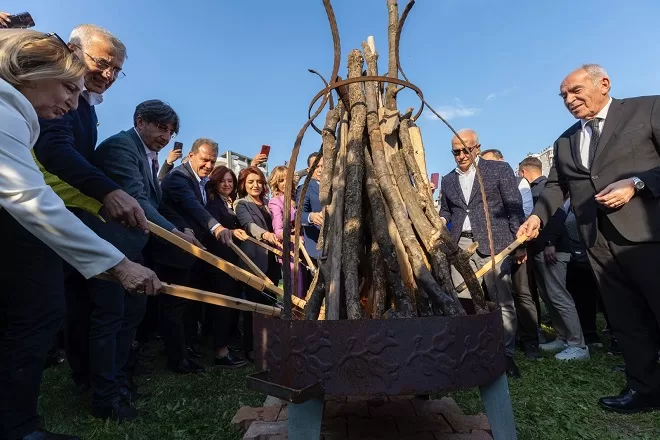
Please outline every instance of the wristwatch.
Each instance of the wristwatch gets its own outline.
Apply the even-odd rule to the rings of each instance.
[[[637,191],[643,190],[645,187],[645,185],[643,181],[637,177],[632,177],[632,179],[634,186]]]

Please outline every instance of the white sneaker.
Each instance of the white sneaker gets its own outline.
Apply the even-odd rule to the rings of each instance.
[[[542,344],[539,346],[542,351],[556,352],[564,350],[567,346],[567,342],[559,339],[555,339],[554,341],[548,343]]]
[[[584,360],[589,358],[590,356],[588,347],[581,348],[573,346],[570,346],[561,352],[555,355],[555,359],[562,361]]]

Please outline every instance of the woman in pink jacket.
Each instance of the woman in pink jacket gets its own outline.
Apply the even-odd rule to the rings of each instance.
[[[289,190],[286,186],[286,180],[287,168],[284,166],[277,166],[271,172],[269,180],[269,184],[272,196],[268,203],[268,208],[271,210],[273,231],[279,240],[283,240],[284,222],[284,191]],[[303,280],[303,275],[304,267],[299,264],[298,289],[295,293],[297,297],[304,298],[305,294]],[[294,224],[296,209],[294,205],[295,201],[292,199],[291,213],[290,217],[291,223],[291,230],[294,231]],[[293,280],[293,263],[291,263],[291,276]],[[292,237],[292,245],[294,238]]]

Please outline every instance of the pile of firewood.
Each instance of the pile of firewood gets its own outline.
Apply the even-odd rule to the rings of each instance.
[[[458,316],[466,313],[459,301],[451,276],[452,264],[463,277],[477,313],[485,313],[487,309],[482,288],[469,263],[469,252],[460,249],[450,236],[435,207],[427,175],[421,133],[415,122],[421,110],[414,117],[412,108],[400,113],[397,106],[397,93],[405,87],[414,88],[423,102],[421,92],[406,80],[400,80],[398,74],[400,70],[398,48],[402,26],[414,2],[410,2],[400,17],[396,0],[388,0],[388,71],[386,76],[378,76],[378,58],[372,38],[362,44],[362,50],[354,49],[349,53],[347,80],[339,78],[339,36],[330,0],[324,0],[335,47],[335,64],[327,87],[316,97],[324,99],[300,132],[289,163],[288,188],[292,184],[294,168],[304,133],[326,104],[330,104],[321,133],[323,140],[321,151],[324,161],[320,186],[320,201],[323,209],[324,221],[318,245],[322,256],[306,301],[305,319],[318,319],[323,302],[326,319],[346,319],[401,317],[405,318],[437,315]],[[291,318],[291,291],[297,280],[284,270],[284,318]],[[290,230],[285,230],[285,250],[290,246]],[[291,196],[287,195],[285,213],[288,217]],[[338,94],[337,104],[333,106],[332,91]],[[289,267],[290,256],[285,254],[284,267]],[[295,224],[300,227],[299,209]],[[310,172],[310,176],[319,161],[318,157]],[[289,217],[283,222],[290,229]],[[296,237],[296,248],[301,245]]]

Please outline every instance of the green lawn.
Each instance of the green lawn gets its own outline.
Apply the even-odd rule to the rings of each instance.
[[[51,368],[45,373],[39,408],[50,430],[78,434],[84,439],[141,439],[240,439],[239,435],[230,428],[229,423],[236,410],[243,405],[259,406],[266,396],[245,388],[244,375],[252,369],[230,372],[211,368],[203,375],[183,376],[167,373],[160,364],[156,364],[156,373],[147,378],[141,376],[137,380],[143,390],[153,394],[152,399],[139,406],[145,413],[138,422],[122,424],[99,421],[88,415],[84,403],[71,397],[68,367]],[[524,378],[509,381],[520,440],[625,439],[660,439],[660,413],[627,416],[608,413],[600,410],[596,403],[600,395],[617,394],[624,385],[624,375],[609,371],[612,364],[621,362],[621,358],[609,356],[602,349],[593,353],[588,362],[561,364],[550,357],[537,362],[528,362],[523,359],[517,359]],[[467,414],[483,411],[477,392],[470,390],[451,394]]]

